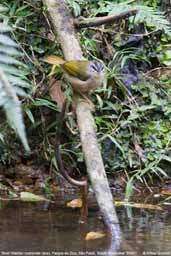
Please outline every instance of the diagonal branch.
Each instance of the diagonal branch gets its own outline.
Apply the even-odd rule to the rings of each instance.
[[[82,28],[93,27],[100,26],[100,25],[112,23],[117,22],[122,19],[125,19],[131,16],[137,15],[138,11],[137,9],[132,9],[121,13],[117,15],[113,15],[101,17],[89,18],[85,18],[81,17],[77,19],[74,20],[74,23],[77,28]]]
[[[91,109],[90,105],[82,99],[80,99],[76,96],[77,97],[76,108],[77,121],[79,126],[82,148],[84,155],[88,174],[94,190],[98,204],[103,216],[104,221],[106,224],[112,236],[118,241],[121,236],[119,223],[115,209],[112,195],[109,186],[100,150],[98,146],[95,129],[95,123],[90,109]],[[46,5],[53,24],[55,33],[56,33],[61,44],[62,49],[66,60],[84,60],[82,53],[79,43],[76,37],[73,25],[73,20],[66,5],[65,0],[44,0],[45,5]]]

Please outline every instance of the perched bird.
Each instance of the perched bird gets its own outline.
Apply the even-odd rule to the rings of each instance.
[[[59,57],[54,55],[52,55],[45,58],[44,57],[44,61],[55,66],[59,66],[62,70],[63,71],[66,78],[70,83],[71,84],[74,91],[81,93],[86,93],[101,86],[105,75],[104,67],[101,62],[97,61],[77,60],[66,61]]]

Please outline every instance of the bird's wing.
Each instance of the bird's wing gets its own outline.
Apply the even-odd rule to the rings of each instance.
[[[70,75],[76,77],[78,77],[80,72],[80,67],[76,61],[69,61],[65,63],[61,65],[61,66],[65,72],[66,72]]]

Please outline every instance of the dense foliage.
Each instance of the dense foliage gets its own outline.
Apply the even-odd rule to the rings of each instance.
[[[160,1],[127,1],[88,1],[67,0],[75,17],[82,15],[86,17],[92,17],[117,13],[134,8],[138,8],[138,14],[134,17],[101,27],[92,29],[83,29],[78,32],[82,48],[86,57],[90,59],[101,59],[106,65],[106,80],[103,87],[97,90],[91,95],[96,108],[95,118],[97,126],[97,134],[108,173],[112,174],[123,172],[129,177],[131,182],[135,177],[144,182],[144,174],[151,178],[153,173],[160,177],[166,176],[165,162],[171,162],[170,145],[171,128],[170,123],[171,95],[171,83],[169,69],[171,64],[170,37],[170,20],[163,16],[167,11],[165,4]],[[32,99],[23,105],[28,118],[27,125],[30,134],[29,139],[32,145],[32,149],[43,153],[43,157],[56,167],[53,148],[56,123],[55,117],[56,105],[50,98],[47,86],[47,76],[50,71],[50,67],[41,61],[43,56],[52,54],[61,55],[61,50],[55,39],[50,23],[40,1],[4,1],[4,5],[8,8],[8,23],[14,28],[14,35],[20,43],[21,48],[24,52],[24,59],[31,72],[28,75],[34,84]],[[67,120],[67,127],[64,134],[62,148],[68,162],[76,169],[83,168],[83,159],[74,114],[69,114]],[[72,97],[71,89],[62,83],[62,88],[70,101]],[[163,67],[162,72],[158,75],[149,71]],[[58,79],[62,79],[62,74],[56,69],[56,75]],[[46,118],[49,109],[51,118]],[[40,132],[35,132],[38,127]]]

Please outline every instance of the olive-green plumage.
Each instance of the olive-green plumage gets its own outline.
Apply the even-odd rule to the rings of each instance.
[[[71,60],[73,61],[68,61],[63,64],[60,65],[65,72],[66,72],[70,75],[74,77],[76,77],[82,80],[87,80],[90,76],[90,74],[89,74],[87,66],[89,62],[87,61],[81,61]]]

